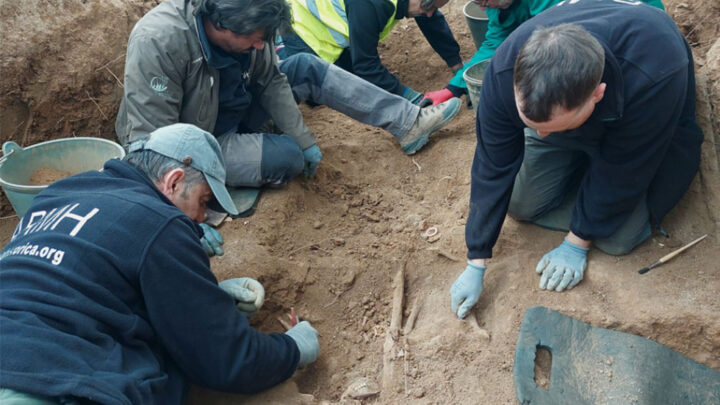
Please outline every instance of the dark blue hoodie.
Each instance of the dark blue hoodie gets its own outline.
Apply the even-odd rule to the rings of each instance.
[[[267,335],[255,331],[236,307],[233,299],[219,288],[199,239],[202,229],[175,206],[140,172],[125,162],[112,160],[105,164],[104,171],[87,172],[57,182],[38,195],[15,231],[11,241],[0,254],[0,387],[42,395],[80,397],[107,404],[179,403],[185,380],[221,391],[252,393],[268,388],[290,377],[295,371],[299,358],[297,346],[291,338],[282,334]]]
[[[680,200],[698,170],[703,135],[695,119],[695,85],[692,55],[687,44],[670,17],[663,11],[639,2],[623,0],[571,0],[550,8],[519,26],[498,48],[484,77],[476,124],[477,145],[472,168],[470,208],[466,229],[468,258],[489,258],[507,212],[515,178],[522,163],[524,151],[524,125],[517,112],[513,89],[513,72],[516,56],[536,27],[572,23],[581,25],[604,46],[606,59],[602,82],[607,84],[605,94],[588,120],[577,129],[549,135],[545,140],[559,144],[581,144],[595,150],[589,158],[589,168],[582,181],[570,226],[571,231],[587,241],[608,237],[620,227],[645,195],[653,224],[658,226],[667,212]]]

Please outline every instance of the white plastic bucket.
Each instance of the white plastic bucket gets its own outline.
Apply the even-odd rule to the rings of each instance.
[[[472,65],[463,72],[463,78],[467,86],[468,96],[472,104],[473,110],[477,110],[479,103],[480,93],[482,86],[484,74],[490,62],[489,58]]]
[[[469,1],[463,8],[463,14],[464,14],[474,42],[476,49],[480,48],[485,39],[486,32],[488,28],[488,18],[486,12],[482,8],[472,1]]]
[[[113,158],[121,158],[125,156],[125,151],[119,144],[102,138],[82,137],[59,139],[40,143],[23,148],[16,143],[11,141],[5,142],[2,147],[3,156],[0,160],[0,185],[18,216],[22,217],[30,206],[34,197],[49,185],[31,185],[30,180],[34,172],[41,168],[48,168],[75,174],[86,171],[101,169],[106,161]]]

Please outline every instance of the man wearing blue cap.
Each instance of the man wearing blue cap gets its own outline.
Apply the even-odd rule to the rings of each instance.
[[[101,171],[86,172],[58,181],[39,194],[13,233],[11,241],[0,254],[0,402],[40,404],[96,402],[106,404],[180,403],[189,383],[224,391],[251,393],[267,389],[289,378],[298,367],[312,363],[319,354],[317,331],[304,321],[283,334],[262,334],[249,326],[247,316],[260,308],[265,294],[259,282],[248,278],[227,279],[218,285],[200,241],[202,231],[197,223],[205,219],[205,206],[214,197],[228,213],[237,213],[225,187],[226,175],[220,146],[211,134],[189,124],[176,124],[153,131],[148,139],[131,144],[129,153],[122,161],[109,160]]]

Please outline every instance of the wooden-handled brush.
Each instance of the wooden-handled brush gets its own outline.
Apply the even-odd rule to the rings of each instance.
[[[646,267],[639,270],[639,274],[645,274],[653,268],[661,265],[670,260],[679,254],[693,246],[701,241],[708,236],[707,234],[703,236],[674,251],[664,256],[657,261],[650,265]]]

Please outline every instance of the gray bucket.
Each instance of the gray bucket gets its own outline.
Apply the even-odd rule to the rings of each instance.
[[[30,185],[30,180],[35,171],[44,167],[75,174],[86,171],[101,169],[106,161],[113,158],[123,158],[126,152],[119,144],[105,139],[85,137],[59,139],[40,143],[23,148],[16,143],[11,141],[5,142],[2,147],[3,156],[0,160],[0,185],[18,216],[22,217],[30,206],[35,196],[49,185]]]
[[[477,110],[479,103],[481,89],[485,72],[490,62],[490,59],[486,59],[472,65],[463,72],[463,78],[467,86],[468,96],[472,104],[473,110]]]
[[[469,1],[463,8],[463,14],[464,14],[474,42],[476,49],[480,48],[485,39],[486,32],[488,28],[488,18],[486,12],[482,8],[472,1]]]

